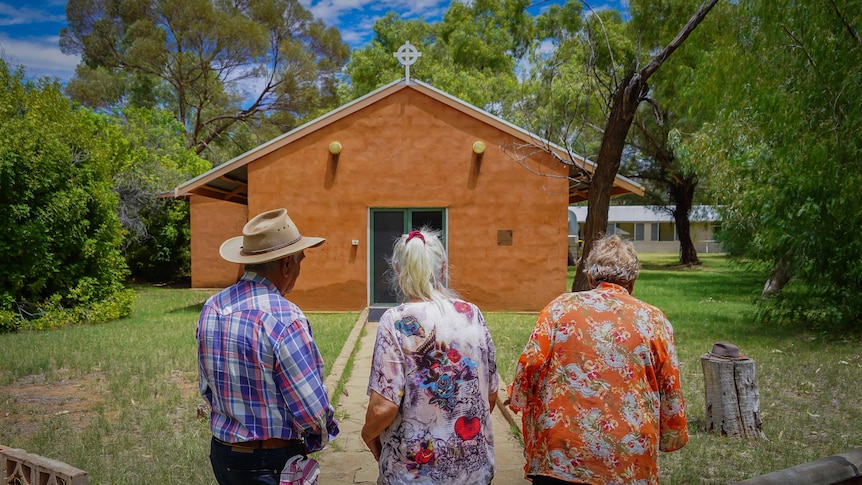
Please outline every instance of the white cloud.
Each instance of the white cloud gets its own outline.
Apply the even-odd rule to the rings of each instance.
[[[59,36],[12,38],[0,32],[0,55],[13,69],[19,65],[24,65],[26,69],[26,75],[30,78],[36,78],[45,76],[56,77],[63,81],[67,81],[73,76],[75,68],[80,61],[80,57],[63,54],[59,49]]]
[[[355,48],[359,48],[365,45],[370,39],[367,31],[361,30],[344,29],[340,29],[341,36],[343,41],[349,45]]]
[[[301,0],[300,3],[314,15],[314,17],[322,20],[328,25],[334,25],[339,26],[341,17],[349,12],[362,10],[369,4],[375,3],[371,0]]]
[[[58,32],[65,23],[65,0],[44,0],[39,2],[8,2],[0,1],[0,55],[13,68],[21,65],[25,67],[27,77],[36,78],[45,76],[58,78],[67,82],[74,73],[75,66],[79,63],[80,57],[63,55],[60,50]]]
[[[393,11],[405,19],[420,18],[430,21],[437,21],[449,7],[451,0],[301,0],[301,4],[313,14],[315,18],[321,19],[327,24],[338,28],[344,41],[355,48],[364,45],[373,36],[373,24],[388,12]]]
[[[65,15],[52,14],[43,8],[20,7],[6,3],[0,2],[0,26],[24,25],[37,22],[60,22],[65,23]]]
[[[449,7],[451,2],[447,0],[411,0],[407,1],[399,0],[384,0],[380,3],[390,10],[394,10],[401,13],[402,17],[407,18],[421,17],[427,20],[441,16]]]
[[[406,18],[419,17],[429,18],[438,16],[447,10],[451,2],[450,0],[300,0],[303,6],[313,13],[315,17],[323,20],[328,24],[349,26],[354,19],[349,18],[350,13],[363,12],[368,13],[373,12],[375,16],[381,16],[390,11],[397,12]]]

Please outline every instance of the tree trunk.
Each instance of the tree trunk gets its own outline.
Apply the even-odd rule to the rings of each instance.
[[[790,261],[792,252],[788,251],[783,258],[779,260],[770,272],[769,276],[762,291],[761,298],[767,298],[773,294],[779,293],[783,287],[787,284],[792,276],[792,273]]]
[[[584,270],[586,257],[589,253],[594,242],[606,234],[608,219],[608,212],[610,204],[611,190],[618,171],[627,135],[643,93],[647,90],[647,85],[638,73],[630,73],[618,85],[613,97],[613,103],[603,135],[595,170],[592,175],[588,196],[588,211],[584,227],[584,243],[572,287],[572,292],[589,290],[589,284]]]
[[[674,200],[675,206],[672,214],[674,218],[677,231],[677,235],[680,245],[680,264],[688,266],[693,266],[701,264],[691,237],[690,213],[692,208],[692,202],[695,188],[697,183],[690,178],[686,178],[679,183],[677,182],[673,183],[671,190],[671,195]]]
[[[667,46],[654,56],[646,66],[639,71],[630,73],[618,83],[613,94],[611,110],[604,131],[595,169],[592,175],[588,197],[588,214],[585,222],[584,244],[571,291],[584,291],[590,288],[584,269],[586,260],[594,242],[606,233],[611,190],[618,171],[627,136],[638,106],[647,93],[648,89],[647,81],[686,39],[702,21],[719,0],[705,0],[677,35]]]
[[[759,394],[756,377],[755,362],[751,359],[745,358],[725,359],[714,357],[709,354],[702,354],[701,361],[704,375],[707,431],[716,433],[722,436],[731,436],[751,438],[767,438],[762,430],[762,422],[759,407]]]
[[[680,264],[687,266],[695,266],[701,264],[695,247],[691,238],[690,229],[690,221],[687,215],[681,214],[679,215],[675,213],[674,215],[677,226],[678,237],[680,245]]]

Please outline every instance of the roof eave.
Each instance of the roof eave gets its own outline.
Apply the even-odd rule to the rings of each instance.
[[[252,162],[311,132],[326,126],[355,112],[374,102],[380,97],[385,97],[407,86],[402,78],[384,86],[300,126],[246,152],[188,181],[174,189],[174,197],[180,197],[200,192],[199,188],[213,180]]]
[[[550,151],[564,163],[568,162],[580,164],[583,169],[590,173],[595,171],[596,164],[588,159],[576,156],[563,147],[535,135],[482,109],[468,103],[423,82],[413,79],[408,81],[403,78],[392,82],[244,153],[188,181],[174,189],[174,198],[180,198],[195,194],[228,200],[227,195],[236,202],[247,203],[247,195],[230,191],[221,192],[206,185],[219,178],[228,179],[228,174],[241,169],[250,163],[314,131],[333,123],[407,87],[415,89],[459,111],[495,127],[521,141]],[[643,196],[645,191],[639,184],[621,175],[616,175],[611,196],[632,193]],[[582,200],[586,200],[586,193],[582,189],[569,192],[569,202],[573,203]],[[240,177],[235,176],[232,181],[237,181]],[[247,184],[247,180],[238,182]]]

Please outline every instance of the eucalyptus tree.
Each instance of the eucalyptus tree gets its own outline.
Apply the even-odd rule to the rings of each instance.
[[[562,5],[552,5],[536,19],[536,40],[529,58],[529,71],[522,83],[522,100],[518,114],[518,121],[527,125],[534,132],[592,159],[596,156],[601,142],[602,124],[608,113],[605,97],[609,91],[615,66],[633,65],[637,54],[637,44],[630,39],[621,12],[615,10],[587,11],[579,1],[570,1]]]
[[[710,54],[720,37],[730,35],[735,29],[736,18],[730,14],[736,8],[729,4],[718,4],[710,13],[710,21],[701,25],[677,51],[673,59],[654,75],[648,102],[641,105],[635,117],[629,141],[631,149],[624,156],[625,173],[645,185],[647,203],[670,213],[674,220],[680,247],[680,264],[697,266],[700,262],[692,239],[690,217],[695,204],[710,199],[708,191],[698,189],[708,187],[710,171],[701,169],[683,144],[705,123],[715,119],[718,113],[712,109],[699,109],[704,89],[694,75],[710,61]],[[688,13],[688,1],[673,2],[650,0],[641,0],[631,5],[630,29],[637,34],[642,48],[649,50],[658,48],[674,35],[676,26],[684,22]]]
[[[679,29],[674,37],[648,50],[638,49],[636,24],[621,21],[619,13],[590,11],[580,15],[584,20],[580,24],[571,20],[580,10],[574,0],[570,0],[566,5],[550,8],[538,24],[551,27],[539,35],[551,34],[548,38],[558,46],[554,53],[542,65],[541,78],[546,79],[565,78],[567,71],[580,72],[582,78],[571,96],[565,96],[556,104],[563,107],[560,117],[554,117],[557,128],[549,127],[546,131],[552,136],[556,131],[560,135],[549,140],[572,146],[573,140],[588,149],[580,152],[590,155],[596,145],[595,170],[588,174],[582,169],[580,176],[588,179],[590,186],[588,197],[589,212],[584,225],[584,245],[572,289],[576,291],[589,288],[582,267],[594,241],[606,232],[611,191],[627,142],[630,129],[641,104],[650,99],[649,80],[688,38],[719,0],[706,0],[691,16]],[[570,160],[570,168],[576,165]]]
[[[354,52],[346,68],[348,82],[342,89],[343,100],[353,99],[404,76],[404,71],[393,55],[405,42],[409,42],[423,54],[412,67],[409,75],[479,107],[498,115],[504,115],[515,101],[518,88],[516,72],[518,60],[524,56],[532,40],[533,18],[525,9],[531,3],[527,0],[477,0],[470,3],[453,2],[440,22],[430,23],[424,20],[406,20],[391,12],[375,23],[373,40]]]
[[[706,0],[681,29],[673,39],[656,53],[643,67],[629,66],[622,77],[612,76],[612,91],[608,99],[609,109],[596,162],[596,168],[591,178],[588,202],[590,209],[584,225],[585,233],[583,255],[578,264],[573,290],[585,290],[589,287],[584,270],[584,265],[593,243],[604,233],[607,223],[611,189],[619,168],[622,154],[631,124],[640,104],[648,98],[649,92],[648,81],[703,20],[718,0]]]
[[[183,182],[204,172],[212,166],[186,146],[182,125],[168,111],[160,109],[127,107],[112,117],[129,143],[129,161],[114,177],[113,189],[119,198],[118,214],[125,230],[122,248],[133,279],[158,282],[174,281],[190,275],[190,245],[189,202],[184,200],[174,200],[160,196]]]
[[[862,11],[854,1],[818,0],[808,2],[747,0],[739,1],[736,34],[713,53],[709,68],[698,73],[703,87],[703,108],[716,110],[722,115],[689,144],[715,177],[714,187],[724,210],[723,229],[728,243],[739,252],[772,268],[764,293],[764,316],[821,324],[858,326],[862,313],[862,252],[860,196],[862,183],[862,118],[859,102],[862,97],[862,39],[858,29],[862,22]]]
[[[661,123],[657,123],[650,119],[636,119],[633,124],[636,129],[632,133],[630,143],[637,148],[632,157],[623,164],[629,177],[641,182],[645,189],[645,202],[656,211],[669,213],[673,220],[679,246],[679,261],[681,265],[694,266],[701,264],[691,233],[691,217],[696,198],[696,190],[700,183],[700,176],[680,159],[674,146],[681,136],[678,127],[672,127],[673,120],[671,112],[666,107],[661,114]]]
[[[120,106],[164,107],[171,110],[184,127],[189,147],[210,157],[219,157],[216,142],[244,130],[268,136],[295,126],[320,107],[335,105],[339,73],[350,52],[336,28],[327,27],[296,0],[67,0],[68,27],[61,30],[61,49],[67,53],[81,54],[82,60],[66,91],[75,99],[93,108],[110,109]],[[251,147],[224,145],[230,156]]]

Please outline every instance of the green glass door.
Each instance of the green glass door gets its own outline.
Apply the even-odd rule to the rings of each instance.
[[[397,293],[391,288],[392,276],[388,261],[391,257],[393,244],[398,237],[409,232],[414,229],[419,229],[425,226],[441,231],[445,246],[445,209],[427,208],[384,208],[371,210],[371,273],[372,285],[371,296],[371,306],[392,306],[398,303]]]

